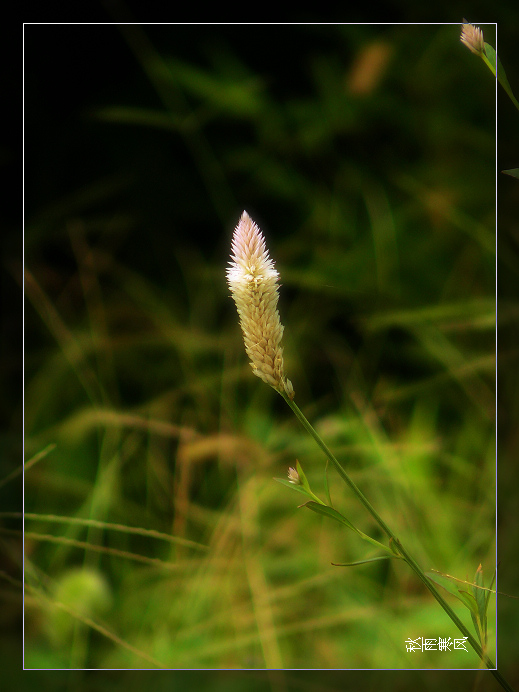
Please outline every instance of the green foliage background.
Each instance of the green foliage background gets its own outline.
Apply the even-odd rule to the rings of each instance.
[[[272,481],[298,458],[318,495],[323,493],[324,460],[279,397],[250,373],[224,275],[233,227],[244,207],[261,226],[282,279],[280,311],[285,328],[285,364],[299,404],[368,497],[423,565],[471,581],[480,562],[488,584],[495,565],[495,115],[494,86],[481,63],[460,44],[457,25],[179,26],[26,27],[26,42],[34,60],[44,40],[47,47],[26,78],[26,181],[25,450],[32,463],[25,475],[26,542],[25,668],[285,668],[338,669],[477,668],[475,655],[465,652],[406,653],[406,638],[459,636],[455,628],[402,564],[347,568],[330,565],[372,555],[352,534],[298,507],[299,497]],[[362,530],[380,539],[365,513],[330,473],[333,502]],[[489,654],[495,657],[495,631],[489,628]],[[273,687],[291,684],[291,678],[270,679]],[[483,27],[489,44],[496,40],[491,26]],[[451,603],[469,625],[468,612]]]

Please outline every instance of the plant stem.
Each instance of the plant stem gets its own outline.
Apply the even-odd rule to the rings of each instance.
[[[402,557],[428,589],[469,643],[479,657],[491,671],[494,676],[503,688],[509,692],[513,692],[513,690],[504,678],[500,675],[491,659],[485,654],[478,643],[439,592],[434,584],[424,573],[419,565],[403,546],[401,542],[379,515],[371,504],[349,476],[325,443],[307,419],[294,401],[290,399],[284,392],[280,392],[283,397],[307,432],[311,435],[319,447],[334,466],[341,477],[372,516],[387,536],[392,539]]]

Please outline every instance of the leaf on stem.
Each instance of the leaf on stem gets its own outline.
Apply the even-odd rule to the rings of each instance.
[[[348,567],[360,565],[374,562],[386,560],[393,558],[398,558],[401,556],[394,555],[392,556],[386,555],[382,556],[378,556],[373,558],[366,559],[349,563],[330,563],[334,566]]]
[[[296,485],[290,481],[286,479],[282,478],[274,478],[276,481],[286,486],[303,494],[308,497],[310,497],[310,496],[307,490],[304,486],[300,485]]]
[[[379,549],[381,549],[390,554],[390,557],[399,557],[389,548],[378,541],[365,534],[354,526],[349,520],[337,511],[329,506],[310,501],[304,504],[304,506],[319,514],[326,516],[346,526],[355,532],[364,540],[370,543]]]
[[[483,59],[493,74],[498,80],[517,109],[519,110],[519,103],[515,97],[501,62],[493,47],[489,43],[484,43],[484,52]]]
[[[444,575],[434,572],[425,572],[427,577],[439,585],[463,603],[470,612],[475,631],[480,641],[481,646],[485,651],[486,645],[487,618],[486,614],[488,606],[490,593],[485,588],[483,584],[483,578],[481,565],[479,565],[475,576],[474,584],[471,585],[472,589],[471,593],[457,586],[451,579],[450,575]]]
[[[483,625],[486,620],[487,601],[486,594],[484,590],[483,573],[481,564],[480,563],[475,573],[474,584],[471,590],[476,601],[480,621]],[[477,588],[482,586],[483,588]]]

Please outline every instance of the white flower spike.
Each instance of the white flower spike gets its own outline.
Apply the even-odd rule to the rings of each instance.
[[[278,274],[266,248],[265,240],[259,228],[244,210],[234,232],[232,243],[232,260],[227,271],[227,281],[238,311],[246,350],[254,374],[278,391],[293,399],[294,393],[291,382],[285,377],[281,343],[284,328],[280,321],[277,305],[278,301]]]

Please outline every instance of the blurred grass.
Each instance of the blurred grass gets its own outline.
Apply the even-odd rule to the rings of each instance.
[[[38,142],[27,186],[25,445],[27,459],[39,455],[25,473],[26,622],[25,663],[26,668],[478,668],[474,654],[461,651],[407,654],[406,638],[458,636],[457,630],[402,564],[339,568],[330,564],[366,558],[366,545],[297,505],[300,499],[272,481],[299,458],[316,492],[322,494],[324,461],[276,394],[251,375],[224,277],[232,229],[243,207],[260,223],[282,278],[280,311],[285,328],[285,364],[299,404],[368,497],[423,566],[471,580],[480,561],[488,584],[495,564],[495,406],[494,87],[459,41],[458,26],[127,26],[94,28],[99,54],[80,57],[93,36],[85,27],[54,29],[56,49],[45,57],[56,82],[46,101],[35,75],[28,85],[29,137]],[[331,475],[333,502],[364,532],[376,532],[368,518]],[[68,59],[78,73],[69,108],[60,91],[61,49],[75,42]],[[134,56],[116,83],[107,57],[113,53]],[[499,314],[504,325],[515,317],[513,309]],[[490,656],[494,656],[495,631],[489,627]],[[470,626],[470,616],[453,602],[454,609]]]

